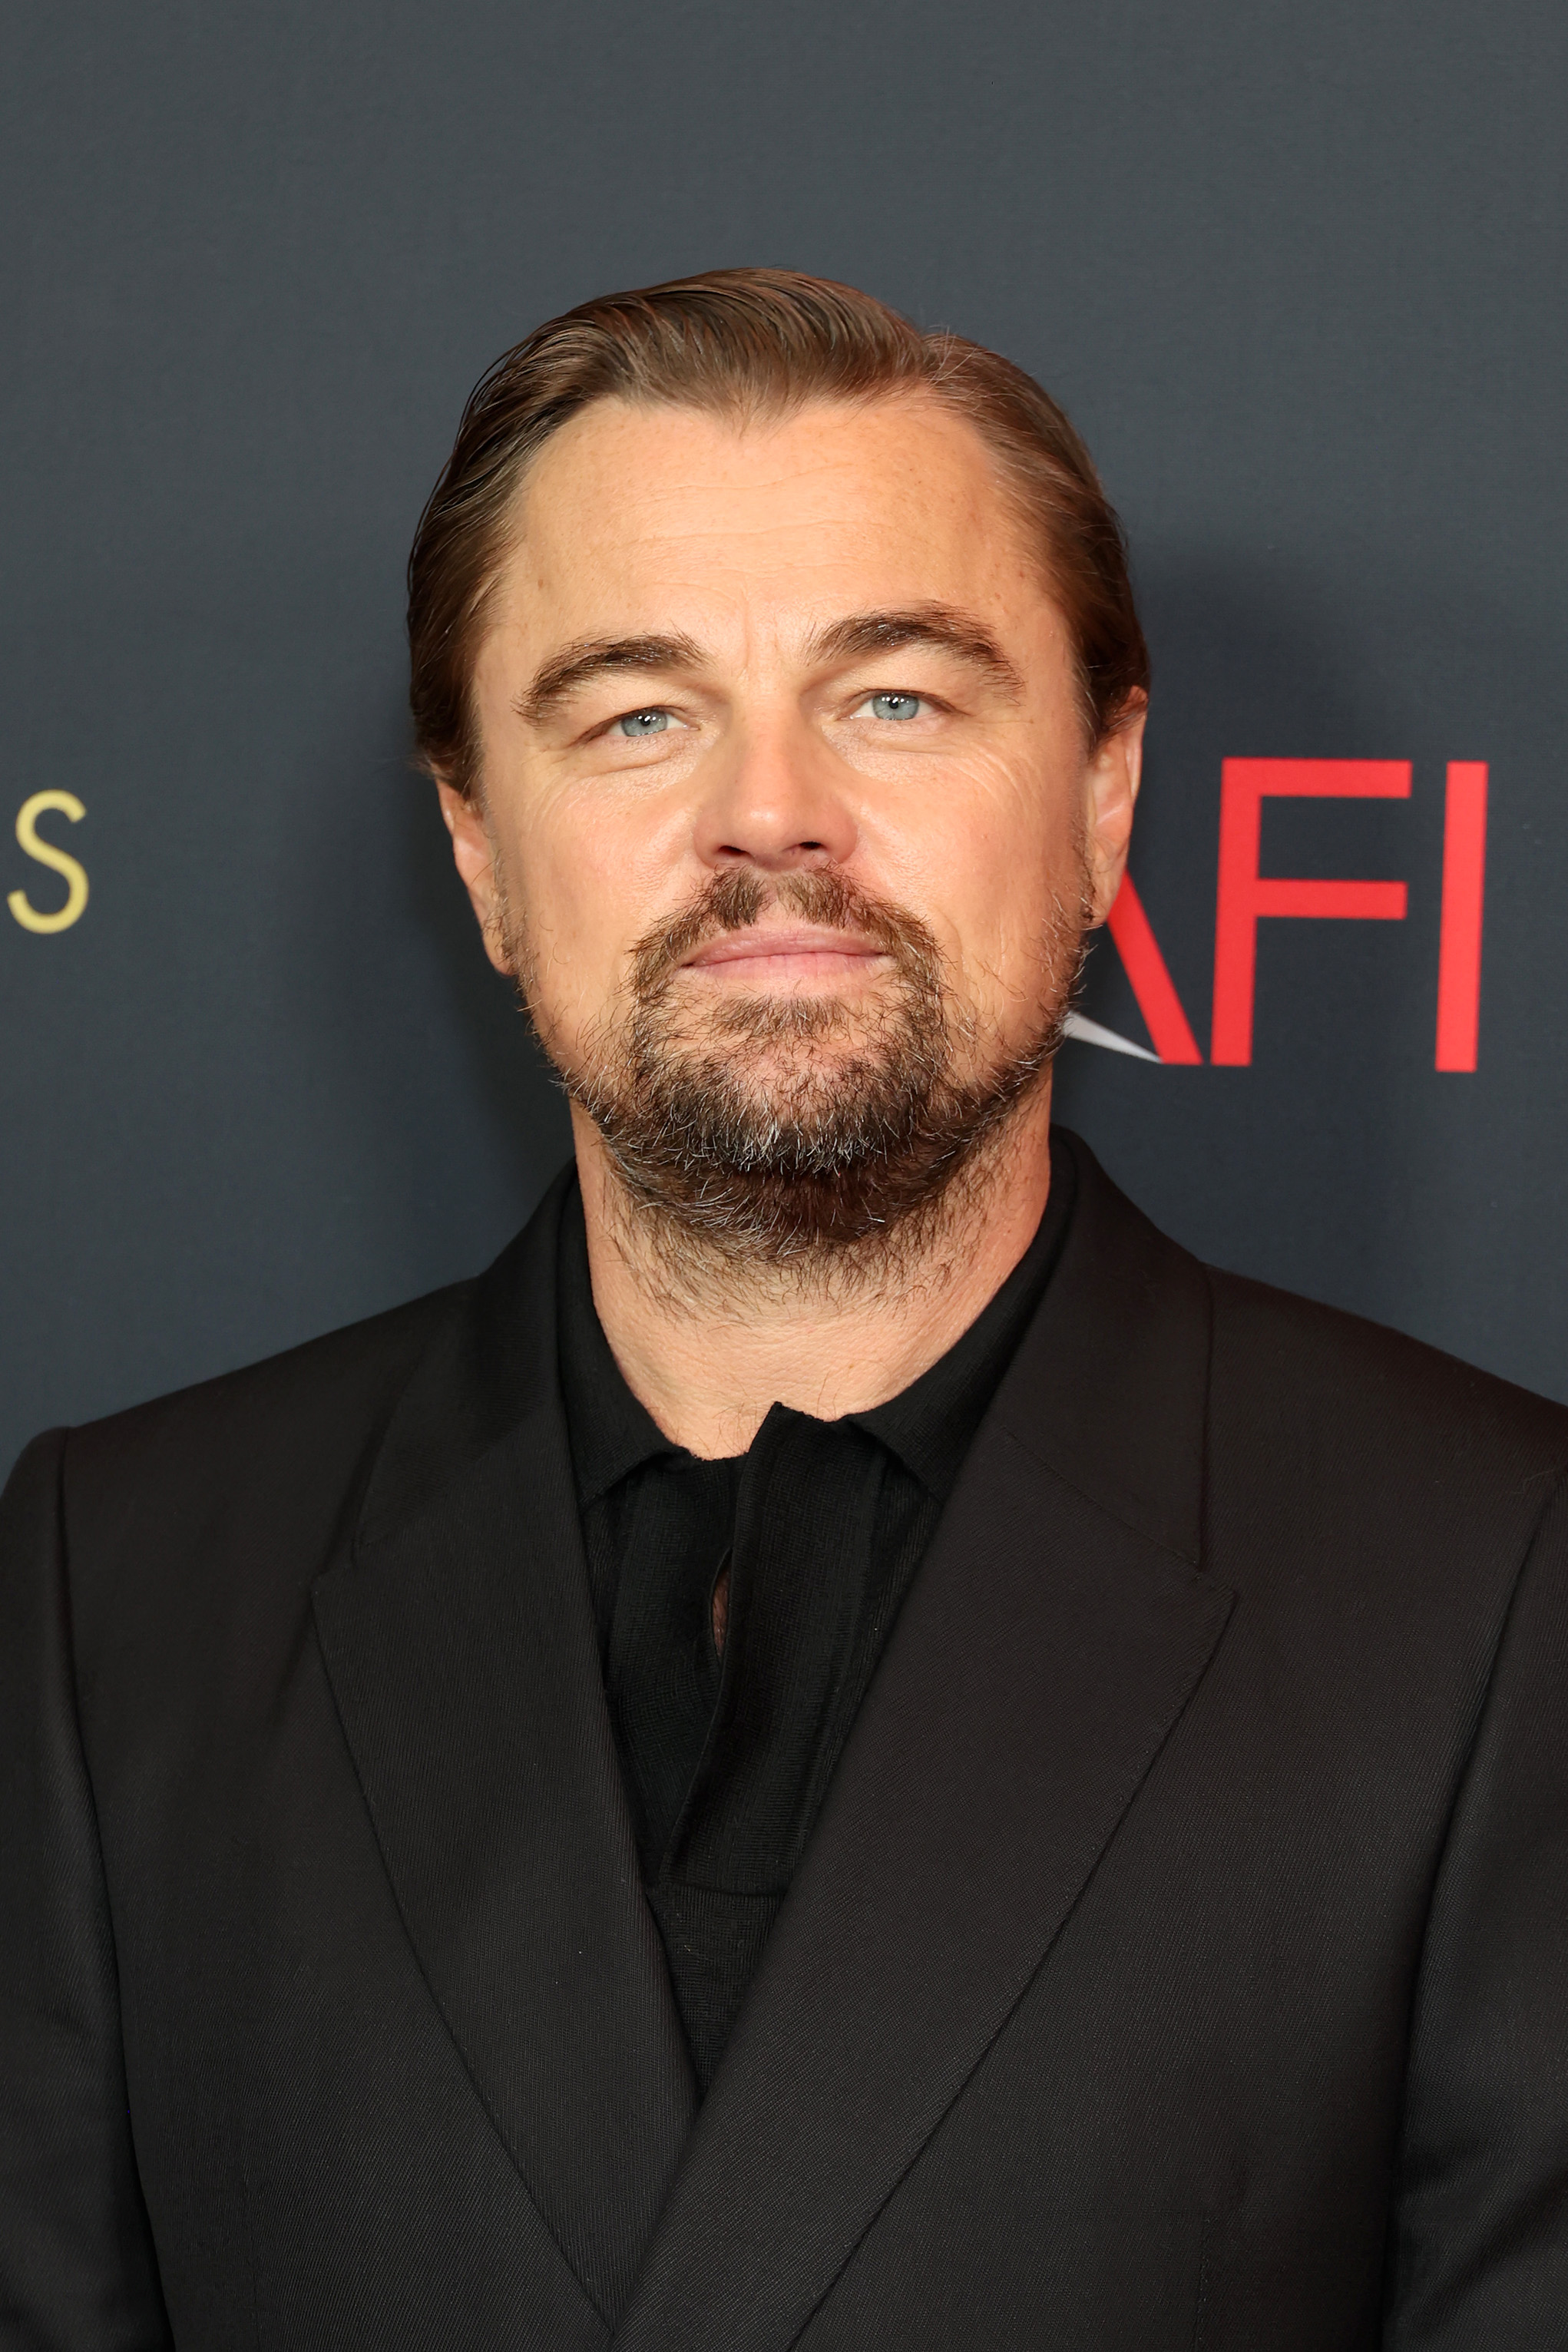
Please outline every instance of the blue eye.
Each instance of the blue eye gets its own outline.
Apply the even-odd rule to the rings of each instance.
[[[912,720],[921,708],[921,698],[908,693],[886,692],[876,694],[869,698],[870,707],[875,716],[880,719],[895,721]]]
[[[653,736],[667,730],[670,723],[670,714],[664,709],[647,709],[623,715],[615,724],[623,736],[635,740]]]

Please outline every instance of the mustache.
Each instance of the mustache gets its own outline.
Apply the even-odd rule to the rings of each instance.
[[[773,877],[739,867],[717,873],[683,911],[655,925],[636,942],[630,954],[633,998],[643,1006],[658,1001],[689,956],[716,938],[752,927],[768,912],[780,908],[815,927],[845,931],[870,940],[892,959],[901,973],[929,993],[940,985],[943,958],[933,932],[911,911],[872,897],[836,871],[798,871]]]

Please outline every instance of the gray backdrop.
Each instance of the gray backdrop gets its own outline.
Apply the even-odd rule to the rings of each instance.
[[[1174,1234],[1221,1262],[1358,1308],[1568,1398],[1568,1297],[1562,1237],[1564,819],[1563,114],[1568,17],[1558,0],[1101,3],[799,0],[788,7],[475,0],[80,5],[10,12],[5,72],[0,571],[7,698],[0,751],[0,888],[47,916],[67,885],[13,839],[16,814],[39,792],[76,795],[37,824],[89,877],[81,919],[41,933],[0,908],[4,1034],[4,1460],[38,1425],[93,1414],[237,1363],[479,1266],[521,1220],[567,1146],[564,1116],[473,939],[426,792],[407,769],[400,607],[406,542],[472,380],[538,319],[593,293],[721,263],[773,260],[842,277],[999,346],[1041,376],[1085,428],[1131,530],[1157,672],[1150,779],[1133,870],[1185,1012],[1207,1056],[1221,761],[1233,756],[1412,760],[1409,802],[1271,803],[1262,854],[1275,873],[1405,879],[1406,921],[1264,923],[1251,1066],[1167,1067],[1075,1043],[1063,1055],[1063,1106],[1120,1179]],[[1488,761],[1491,805],[1479,1069],[1433,1069],[1445,762]],[[1096,950],[1086,1012],[1135,1042],[1148,1036],[1112,946]]]

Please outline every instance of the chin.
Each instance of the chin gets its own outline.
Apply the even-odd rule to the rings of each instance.
[[[693,1050],[682,1059],[730,1082],[740,1094],[783,1106],[806,1097],[820,1099],[852,1080],[862,1085],[868,1066],[880,1064],[871,1034],[852,1028],[827,1034],[737,1038],[721,1035],[693,1041]]]
[[[775,994],[738,996],[708,1009],[705,1016],[683,1018],[680,1026],[683,1040],[700,1051],[722,1053],[744,1045],[763,1053],[774,1050],[797,1055],[806,1048],[816,1057],[837,1048],[848,1054],[863,1054],[884,1029],[890,1008],[885,999],[849,1003],[836,995],[791,992]]]

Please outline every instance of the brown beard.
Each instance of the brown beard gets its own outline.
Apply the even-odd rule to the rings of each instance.
[[[605,1020],[571,1066],[545,1041],[567,1092],[597,1126],[629,1202],[655,1223],[667,1253],[773,1267],[880,1256],[894,1239],[925,1239],[957,1181],[980,1163],[1053,1060],[1083,956],[1087,909],[1056,907],[1042,946],[1044,987],[1037,1028],[1021,1047],[1005,1048],[954,1001],[935,937],[911,912],[869,898],[835,872],[799,872],[774,878],[736,868],[718,875],[683,914],[651,929],[633,949],[628,1009]],[[892,961],[892,983],[868,1013],[832,997],[734,996],[700,1016],[678,999],[683,962],[709,940],[750,927],[773,908],[873,940]],[[748,1068],[748,1048],[767,1051],[772,1066],[765,1077]],[[514,962],[527,1004],[529,961],[514,941]]]

